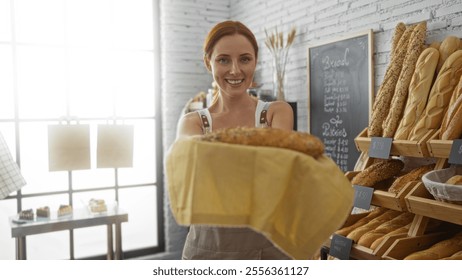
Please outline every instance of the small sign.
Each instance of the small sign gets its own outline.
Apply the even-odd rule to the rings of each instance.
[[[372,137],[371,139],[371,143],[368,154],[370,158],[375,158],[388,159],[390,156],[391,149],[392,143],[393,138],[376,137]]]
[[[354,189],[355,189],[354,196],[354,207],[360,208],[362,209],[369,210],[370,208],[372,198],[374,190],[373,188],[355,185],[353,185]]]
[[[340,235],[335,234],[332,236],[329,253],[332,256],[341,260],[349,260],[349,258],[353,241],[353,240]]]
[[[453,164],[462,164],[462,139],[455,139],[457,140],[453,140],[453,144],[452,144],[450,153],[448,161],[448,163]]]

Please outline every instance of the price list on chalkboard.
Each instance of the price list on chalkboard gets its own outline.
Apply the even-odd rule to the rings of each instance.
[[[353,140],[368,124],[371,89],[369,75],[371,70],[370,59],[369,39],[370,33],[366,33],[361,35],[309,48],[309,68],[308,72],[309,84],[309,129],[310,133],[320,138],[324,142],[326,155],[333,159],[343,171],[353,170],[359,155]]]

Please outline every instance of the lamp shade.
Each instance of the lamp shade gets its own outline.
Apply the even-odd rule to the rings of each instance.
[[[13,159],[4,139],[0,133],[0,199],[7,197],[11,193],[18,190],[27,184],[25,180],[20,172],[19,167]]]

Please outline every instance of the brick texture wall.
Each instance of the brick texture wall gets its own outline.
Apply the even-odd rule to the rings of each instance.
[[[336,0],[271,0],[267,1],[252,0],[161,0],[162,77],[163,139],[165,151],[175,139],[177,121],[186,102],[200,91],[205,91],[210,87],[211,79],[210,75],[203,66],[201,46],[208,31],[216,22],[228,19],[239,20],[248,26],[255,34],[260,46],[259,62],[255,79],[262,84],[264,89],[272,89],[272,79],[271,56],[264,43],[266,29],[270,31],[275,27],[286,32],[292,27],[296,27],[298,32],[294,44],[291,48],[286,70],[286,100],[298,102],[298,130],[303,131],[307,130],[307,55],[307,47],[328,40],[372,29],[374,34],[374,69],[376,90],[380,85],[388,63],[393,29],[399,21],[409,24],[424,21],[428,23],[427,43],[437,40],[441,41],[448,35],[462,36],[462,0],[456,0]],[[186,229],[176,225],[169,211],[166,211],[167,252],[177,253],[181,251]]]

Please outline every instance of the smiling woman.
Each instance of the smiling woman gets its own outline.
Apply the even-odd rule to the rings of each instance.
[[[235,21],[225,21],[218,24],[211,29],[205,41],[204,48],[204,62],[206,67],[211,73],[218,88],[218,95],[209,108],[184,115],[179,123],[177,139],[195,135],[207,134],[213,130],[238,127],[271,127],[286,130],[291,130],[293,126],[293,114],[290,105],[284,101],[266,102],[256,99],[247,94],[247,90],[251,87],[257,62],[258,52],[258,45],[252,32],[242,23]],[[290,259],[287,255],[282,252],[261,234],[247,227],[231,228],[225,228],[196,225],[191,225],[183,253],[183,259]]]

